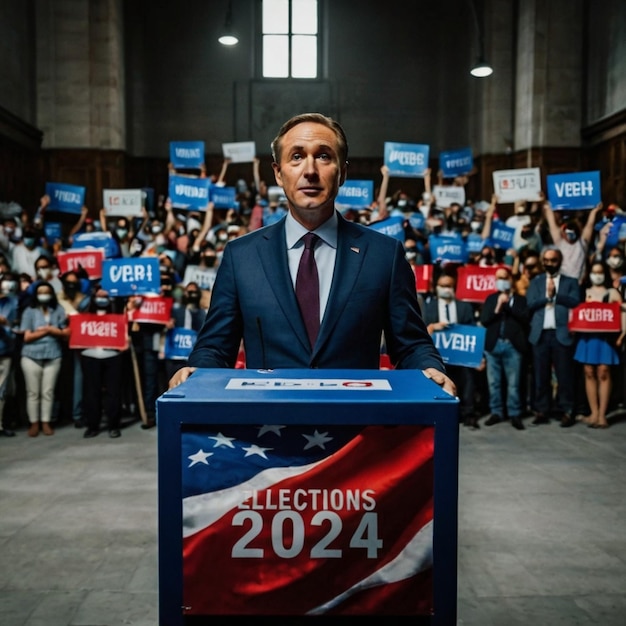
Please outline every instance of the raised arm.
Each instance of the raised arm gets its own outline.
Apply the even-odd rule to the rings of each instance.
[[[385,219],[389,214],[386,200],[387,196],[390,175],[388,166],[382,165],[380,169],[382,175],[382,179],[377,200],[379,220]]]

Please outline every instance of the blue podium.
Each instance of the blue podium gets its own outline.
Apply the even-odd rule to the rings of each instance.
[[[165,626],[221,622],[243,616],[275,616],[300,616],[309,621],[347,616],[400,616],[415,624],[454,624],[456,620],[457,570],[458,402],[417,370],[276,370],[270,371],[207,369],[198,371],[186,382],[157,400],[158,441],[160,625]]]

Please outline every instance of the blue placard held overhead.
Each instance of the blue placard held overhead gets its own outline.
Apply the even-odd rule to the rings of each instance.
[[[553,210],[574,210],[594,208],[601,200],[600,171],[589,171],[564,174],[547,175],[547,195]]]
[[[369,228],[397,239],[402,242],[405,240],[403,223],[405,219],[403,216],[393,216],[373,223],[369,225]]]
[[[461,237],[429,235],[429,246],[432,262],[442,262],[465,263],[468,261],[468,254],[466,245]]]
[[[169,180],[169,196],[172,202],[173,207],[177,208],[188,209],[205,210],[209,200],[209,189],[211,185],[209,178],[194,178],[174,175],[170,175]]]
[[[238,204],[236,200],[236,188],[234,187],[212,185],[209,192],[210,201],[214,203],[215,208],[222,209],[238,208]]]
[[[502,221],[493,221],[490,236],[490,241],[494,248],[506,249],[514,247],[514,239],[515,229],[507,226]]]
[[[486,329],[484,327],[458,324],[452,324],[445,330],[434,332],[432,336],[435,346],[438,350],[445,364],[469,367],[480,367],[483,356]]]
[[[473,170],[473,160],[472,151],[470,147],[457,150],[441,152],[439,158],[440,168],[444,177],[451,178],[462,175],[467,174]]]
[[[175,169],[200,169],[205,161],[205,145],[203,141],[172,141],[170,144],[170,161]]]
[[[373,181],[363,180],[346,180],[343,185],[339,188],[336,203],[339,208],[366,208],[370,206],[373,200]]]
[[[420,230],[424,227],[425,221],[424,215],[420,211],[414,212],[409,215],[409,222],[412,228],[416,230]]]
[[[142,294],[154,294],[160,292],[160,283],[159,262],[158,258],[123,258],[103,261],[102,268],[102,287],[113,296],[128,296]]]
[[[480,234],[476,233],[469,233],[466,238],[465,242],[466,244],[466,248],[468,253],[477,253],[481,252],[483,248],[487,243]]]
[[[62,228],[60,223],[56,222],[44,222],[44,233],[47,243],[52,246],[57,241],[62,239]]]
[[[69,213],[80,214],[84,205],[85,191],[85,187],[72,185],[61,183],[47,182],[45,186],[45,192],[50,198],[49,211],[55,211]]]
[[[392,142],[385,142],[384,147],[384,163],[389,169],[390,176],[401,177],[423,177],[424,171],[428,168],[429,160],[429,145]]]

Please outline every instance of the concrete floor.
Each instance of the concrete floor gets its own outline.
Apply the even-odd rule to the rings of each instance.
[[[461,426],[459,516],[458,624],[487,626],[596,624],[622,626],[626,621],[626,418],[617,414],[609,430],[591,430],[581,424],[563,430],[556,422],[518,432],[505,423],[475,431]],[[80,431],[68,426],[58,428],[55,436],[30,439],[22,429],[14,439],[0,438],[0,626],[153,626],[158,623],[156,429],[143,431],[135,421],[125,426],[120,439],[109,439],[106,433],[86,441]]]

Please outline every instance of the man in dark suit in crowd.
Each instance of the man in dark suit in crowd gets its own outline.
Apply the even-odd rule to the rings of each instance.
[[[507,416],[514,428],[523,430],[524,426],[521,420],[522,406],[520,397],[522,370],[522,358],[528,347],[527,335],[528,309],[526,298],[512,291],[512,274],[508,267],[500,266],[495,273],[497,291],[486,298],[481,311],[480,322],[486,328],[485,341],[485,351],[487,363],[487,377],[489,388],[490,417],[486,420],[485,425],[491,426],[501,421],[504,416],[502,396],[505,383]]]
[[[454,383],[446,376],[442,361],[423,323],[417,302],[414,276],[406,260],[401,242],[343,219],[335,208],[335,199],[347,173],[347,142],[344,131],[336,121],[316,113],[297,116],[284,123],[272,144],[275,178],[287,198],[289,214],[279,222],[232,241],[226,246],[213,289],[209,312],[189,359],[189,367],[180,369],[170,381],[170,388],[186,380],[196,367],[221,368],[233,366],[243,337],[247,368],[379,368],[382,335],[393,365],[402,369],[419,369],[450,393],[455,393]],[[301,304],[297,296],[301,261],[306,254],[309,278],[313,273],[319,286],[307,289],[312,305]],[[311,256],[316,270],[310,271]]]
[[[475,325],[475,319],[472,305],[468,302],[457,300],[455,296],[456,280],[453,275],[444,272],[437,278],[435,287],[436,297],[428,301],[424,308],[424,321],[430,334],[437,331],[443,331],[452,324]],[[461,418],[465,426],[479,428],[478,422],[475,411],[476,373],[475,368],[448,364],[447,369],[449,375],[457,386],[461,404],[460,406]]]
[[[558,404],[562,415],[560,425],[565,428],[574,425],[574,391],[572,383],[574,379],[573,357],[575,337],[568,330],[569,311],[580,303],[580,290],[577,279],[560,274],[560,269],[563,257],[561,251],[554,246],[547,246],[542,251],[542,262],[545,272],[532,279],[526,295],[531,317],[529,339],[532,346],[535,377],[535,401],[536,417],[531,424],[536,425],[548,423],[552,400],[552,369],[554,368],[558,385]]]

